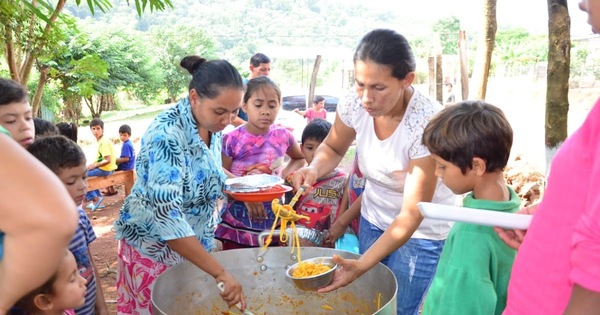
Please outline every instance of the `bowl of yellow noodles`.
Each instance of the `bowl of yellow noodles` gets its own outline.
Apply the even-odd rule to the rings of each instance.
[[[317,257],[300,261],[289,267],[286,272],[286,276],[291,279],[295,286],[299,289],[307,291],[314,291],[320,288],[328,285],[332,282],[337,264],[334,262],[332,257]]]

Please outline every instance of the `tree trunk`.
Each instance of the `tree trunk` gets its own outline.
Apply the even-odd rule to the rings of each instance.
[[[492,51],[493,53],[495,38],[495,34],[497,29],[496,12],[496,0],[486,0],[484,4],[484,22],[482,35],[480,35],[472,78],[474,90],[474,94],[471,98],[484,100],[486,95],[487,85],[489,73]]]
[[[63,80],[61,89],[63,97],[63,101],[64,107],[60,110],[64,120],[79,123],[79,119],[81,112],[81,97],[69,89],[71,86]]]
[[[99,107],[99,112],[115,110],[116,109],[116,105],[114,99],[114,95],[112,94],[103,94],[99,96],[98,95],[99,101],[98,109]]]
[[[443,80],[443,71],[442,66],[443,62],[442,58],[442,54],[441,45],[440,48],[436,53],[436,99],[442,104],[444,104],[443,93],[443,89],[444,85]]]
[[[10,73],[12,79],[24,85],[26,85],[33,67],[38,57],[46,45],[48,36],[54,24],[65,5],[66,0],[58,0],[51,16],[47,19],[51,22],[46,24],[41,35],[33,34],[37,31],[32,22],[36,19],[35,13],[30,11],[31,21],[26,31],[26,34],[21,34],[23,28],[18,28],[12,29],[5,25],[6,47],[6,58]],[[19,36],[23,36],[29,40],[24,43],[15,42],[15,38],[19,38]],[[32,1],[32,5],[37,6],[37,1]],[[21,64],[21,59],[24,62]],[[23,56],[19,55],[26,54]]]
[[[96,110],[96,106],[94,104],[94,96],[92,95],[93,96],[85,97],[83,98],[86,104],[86,105],[90,111],[92,119],[93,118],[99,118],[101,113],[101,107],[102,106],[98,105],[98,110]],[[96,103],[100,104],[100,100]]]
[[[43,94],[43,90],[48,78],[48,73],[50,68],[47,66],[42,66],[38,68],[40,74],[39,81],[33,98],[31,102],[33,117],[39,117],[40,113],[41,105],[41,99]]]
[[[322,57],[321,55],[317,55],[315,61],[311,78],[309,89],[307,104],[306,109],[308,109],[314,98],[314,91],[316,86],[317,78],[319,70]]]
[[[461,82],[461,96],[463,100],[467,100],[469,93],[469,78],[468,63],[466,43],[466,33],[463,29],[459,33],[459,56],[460,60]]]
[[[18,82],[22,82],[19,74],[19,69],[17,65],[16,54],[14,44],[14,39],[12,35],[12,30],[10,30],[8,26],[4,26],[6,41],[5,45],[6,49],[5,53],[7,62],[9,69],[10,74],[12,79]]]
[[[22,66],[20,72],[20,79],[22,84],[26,85],[33,66],[38,57],[46,44],[48,36],[52,28],[60,13],[65,6],[66,0],[59,0],[56,5],[55,9],[49,19],[50,23],[46,23],[41,40],[30,49],[26,55]],[[33,37],[33,34],[29,34],[29,36]],[[36,14],[32,12],[31,15]]]
[[[443,87],[442,52],[442,47],[440,38],[440,34],[436,32],[434,35],[434,46],[433,48],[435,56],[435,99],[442,104],[444,104],[443,95]]]
[[[570,18],[566,0],[548,0],[548,7],[549,17],[548,28],[549,32],[548,53],[547,81],[546,102],[545,129],[546,165],[548,170],[551,162],[556,152],[567,136],[567,122],[569,106],[568,98],[570,69]]]
[[[435,93],[435,57],[429,55],[428,60],[428,79],[429,87],[428,92],[430,97],[434,97]]]

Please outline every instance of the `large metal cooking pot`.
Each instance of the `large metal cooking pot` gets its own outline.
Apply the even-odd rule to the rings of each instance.
[[[348,286],[329,293],[323,294],[297,289],[285,275],[285,270],[297,260],[296,256],[290,253],[290,247],[271,247],[264,253],[260,248],[240,249],[217,252],[212,254],[243,286],[247,304],[247,309],[255,314],[396,314],[397,282],[391,270],[380,263]],[[229,309],[220,296],[214,278],[187,261],[168,269],[157,278],[151,296],[154,315],[195,314],[223,314]],[[328,248],[312,247],[302,247],[301,259],[324,256],[330,257],[334,254],[347,258],[359,258],[357,254]],[[239,314],[239,310],[231,309],[232,314]]]

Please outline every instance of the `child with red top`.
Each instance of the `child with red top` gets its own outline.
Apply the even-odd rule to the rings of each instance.
[[[307,119],[307,123],[309,123],[315,119],[322,119],[326,120],[326,110],[324,109],[325,101],[324,96],[315,96],[313,103],[313,107],[312,107],[305,111],[301,111],[298,109],[294,109],[294,112],[302,116]]]
[[[302,226],[322,232],[328,230],[334,221],[342,200],[347,176],[343,171],[336,169],[321,178],[313,185],[313,189],[310,194],[302,195],[298,200],[295,206],[296,213],[310,217],[309,221],[303,219],[297,222]],[[312,161],[315,151],[328,134],[332,124],[322,119],[315,119],[308,124],[303,131],[301,141],[301,149],[308,164]],[[313,246],[322,244],[313,244],[301,241],[303,246]],[[291,192],[286,195],[286,200],[291,200],[294,193]],[[333,244],[326,244],[327,247]]]

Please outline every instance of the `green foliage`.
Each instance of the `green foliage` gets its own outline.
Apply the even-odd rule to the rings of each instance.
[[[256,52],[263,52],[274,60],[272,76],[276,82],[287,81],[288,77],[302,78],[302,70],[299,57],[271,54],[265,46],[342,47],[352,52],[361,36],[373,28],[394,25],[394,28],[401,29],[397,12],[392,10],[376,10],[357,1],[350,2],[341,0],[323,1],[269,0],[258,1],[236,0],[221,1],[211,0],[173,0],[174,7],[172,11],[158,12],[135,19],[131,13],[131,8],[121,4],[125,0],[113,0],[114,8],[110,12],[97,14],[92,18],[107,23],[133,24],[136,30],[147,30],[154,35],[158,28],[166,32],[181,25],[189,26],[196,32],[211,38],[214,44],[214,55],[219,58],[228,60],[244,74],[247,70],[249,58]],[[290,60],[285,72],[281,71],[280,63],[284,60]],[[184,38],[177,36],[181,41],[194,40],[195,35]],[[188,78],[184,81],[183,90],[187,84]],[[268,16],[268,22],[260,22]],[[334,78],[340,79],[339,71]],[[374,23],[364,23],[365,19]],[[325,58],[340,59],[335,56]],[[315,58],[311,55],[303,58]],[[178,65],[168,70],[177,69]],[[350,59],[351,55],[343,57]]]
[[[142,16],[142,13],[148,9],[152,12],[157,11],[163,11],[170,8],[174,8],[171,0],[134,0],[135,6],[138,16]],[[50,8],[53,6],[53,2],[48,0],[16,0],[22,2],[24,6],[36,14],[39,18],[47,21],[47,15],[35,5],[36,2],[43,7]],[[103,12],[107,12],[112,6],[110,0],[85,0],[87,5],[93,16],[96,8]],[[79,6],[82,4],[82,0],[75,0],[76,5]],[[127,5],[131,4],[129,0],[127,0]]]
[[[495,67],[502,66],[506,75],[522,75],[524,71],[528,71],[538,63],[547,61],[548,43],[547,37],[543,35],[531,35],[525,29],[517,28],[511,29],[504,29],[497,31],[495,39],[495,45],[492,62]]]
[[[583,82],[591,79],[596,80],[600,80],[600,58],[597,57],[590,53],[589,49],[585,42],[577,42],[572,45],[571,51],[571,55],[570,66],[572,70],[571,73],[571,78]]]
[[[181,25],[168,28],[152,28],[150,31],[152,38],[153,54],[157,59],[156,67],[162,74],[162,86],[165,88],[170,99],[175,100],[178,96],[185,91],[191,78],[190,74],[179,65],[184,56],[191,55],[199,55],[208,60],[217,58],[216,53],[215,45],[213,41],[206,33],[191,26]]]
[[[67,65],[70,70],[69,76],[74,79],[71,88],[72,91],[85,98],[89,98],[95,94],[112,94],[116,92],[113,86],[108,86],[104,81],[109,80],[109,63],[106,61],[96,53],[90,53],[92,54],[87,54],[80,59],[71,59]]]
[[[100,27],[92,22],[82,26],[78,26],[74,23],[66,23],[62,28],[65,32],[65,40],[61,42],[62,49],[57,50],[53,56],[45,63],[51,67],[49,74],[50,78],[60,82],[65,99],[69,99],[76,104],[67,104],[68,110],[77,110],[72,108],[78,103],[77,98],[84,98],[93,115],[99,115],[107,103],[109,107],[115,106],[116,94],[120,91],[127,91],[135,95],[140,99],[146,101],[154,100],[160,93],[160,86],[162,78],[149,49],[144,43],[143,37],[136,32],[125,32],[104,26]]]
[[[27,50],[26,45],[29,41],[47,44],[38,57],[38,63],[52,66],[50,85],[59,89],[66,108],[77,111],[81,96],[124,95],[137,98],[147,104],[164,101],[165,96],[175,99],[185,92],[190,78],[189,74],[178,65],[184,55],[197,54],[209,59],[219,58],[228,60],[237,67],[243,76],[248,77],[248,61],[251,55],[260,51],[270,56],[273,61],[272,78],[284,88],[305,86],[312,70],[313,56],[288,56],[271,54],[267,47],[278,46],[329,47],[344,48],[352,52],[361,37],[370,30],[381,27],[393,28],[407,36],[418,59],[432,55],[432,29],[440,34],[444,54],[457,54],[457,41],[460,22],[456,17],[443,18],[432,25],[417,27],[419,19],[397,10],[378,9],[358,1],[338,0],[324,1],[260,0],[84,0],[68,1],[64,11],[83,19],[78,27],[74,19],[63,13],[50,34],[42,36],[44,20],[40,18],[34,24],[32,36],[24,31],[33,13],[47,17],[51,15],[48,6],[57,0],[42,0],[35,13],[31,7],[32,0],[0,0],[0,40],[5,41],[7,29],[22,31],[12,33],[22,45],[21,57]],[[492,67],[496,70],[515,74],[520,67],[526,68],[547,60],[547,40],[545,35],[533,36],[523,30],[511,29],[497,31]],[[341,78],[341,60],[353,58],[349,56],[324,56],[319,73],[317,89]],[[591,74],[599,68],[596,60],[577,55],[573,65]],[[469,63],[473,62],[475,44],[472,38],[478,31],[467,30]],[[418,82],[427,82],[427,69],[419,66]],[[0,45],[0,53],[6,46]]]
[[[51,83],[45,85],[41,100],[41,109],[45,108],[54,114],[59,114],[62,106],[62,102],[60,88],[55,84]],[[32,92],[35,92],[39,81],[39,76],[35,75],[27,84],[27,88],[30,93],[30,99],[33,97]],[[3,77],[1,73],[0,74]]]
[[[456,17],[452,16],[447,18],[441,19],[435,22],[433,26],[433,31],[439,34],[442,47],[443,54],[452,55],[458,55],[458,37],[460,29],[460,20]]]
[[[24,55],[31,54],[40,58],[44,58],[47,54],[52,54],[57,47],[57,42],[61,41],[62,35],[60,28],[55,27],[51,28],[49,32],[45,32],[46,22],[35,15],[19,0],[7,0],[5,1],[0,1],[0,19],[4,27],[0,29],[0,38],[3,42],[7,42],[11,38],[14,49],[15,57],[19,59],[24,59]],[[42,6],[36,8],[37,11],[49,17],[55,8]],[[59,20],[55,24],[65,23],[67,22]]]

